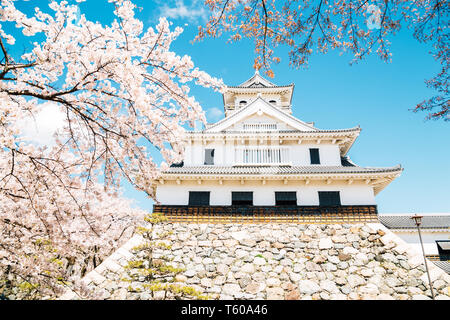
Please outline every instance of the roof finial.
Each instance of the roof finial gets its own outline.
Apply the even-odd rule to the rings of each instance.
[[[255,69],[255,75],[259,75],[259,69]]]

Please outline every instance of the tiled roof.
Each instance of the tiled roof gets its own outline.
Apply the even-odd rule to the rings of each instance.
[[[357,127],[345,129],[341,129],[323,130],[321,129],[305,131],[297,130],[286,130],[264,131],[248,131],[250,130],[242,131],[238,131],[228,130],[217,132],[211,132],[213,134],[221,133],[224,134],[238,134],[261,133],[286,134],[293,133],[309,133],[313,134],[322,133],[337,133],[352,132],[361,131],[360,127],[358,125]],[[205,130],[201,131],[188,131],[187,134],[208,134],[209,132],[205,132]],[[211,124],[211,125],[208,129],[214,125],[216,124]]]
[[[345,174],[354,173],[359,174],[373,173],[396,172],[402,170],[400,166],[381,168],[366,168],[355,166],[213,166],[204,165],[204,166],[171,167],[163,174],[187,174],[238,175],[273,175],[306,174]]]
[[[267,79],[263,77],[259,74],[259,71],[255,71],[254,75],[250,78],[238,86],[235,87],[239,88],[243,88],[262,87],[278,87],[278,86]]]
[[[449,274],[450,274],[450,261],[432,261],[434,264]]]
[[[287,88],[295,86],[293,84],[285,85],[273,85],[275,84],[269,85],[259,84],[259,86],[252,85],[248,86],[241,86],[243,85],[235,86],[227,86],[227,88],[237,89],[260,88]]]
[[[380,214],[379,217],[380,222],[388,228],[393,229],[413,229],[417,228],[414,222],[411,218],[414,215],[386,215]],[[422,222],[420,226],[422,228],[432,229],[437,228],[437,229],[450,228],[450,214],[444,214],[440,215],[423,215]]]

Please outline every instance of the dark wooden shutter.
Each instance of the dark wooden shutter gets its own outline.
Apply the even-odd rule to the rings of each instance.
[[[232,192],[232,205],[253,205],[253,192]]]
[[[339,191],[320,191],[318,192],[319,196],[319,205],[322,206],[340,206],[341,204]]]
[[[311,148],[310,151],[310,156],[311,164],[320,164],[319,148]]]
[[[214,149],[205,149],[205,159],[204,164],[207,165],[214,165]]]
[[[210,203],[210,192],[198,191],[190,191],[189,194],[189,204],[187,205],[194,206],[208,206]]]
[[[278,207],[278,205],[283,205],[296,206],[297,204],[297,196],[295,191],[293,192],[275,192],[275,203]]]

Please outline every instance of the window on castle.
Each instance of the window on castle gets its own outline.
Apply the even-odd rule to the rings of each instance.
[[[243,100],[242,99],[239,103],[239,104],[241,107],[246,105],[247,103],[247,101]]]
[[[189,191],[189,201],[188,205],[193,206],[206,206],[210,204],[210,192],[198,191]]]
[[[319,196],[319,205],[322,206],[340,206],[341,204],[339,191],[320,191],[318,192]]]
[[[296,206],[297,204],[297,196],[295,191],[293,192],[275,192],[275,205],[278,206]]]
[[[253,192],[232,192],[232,205],[253,205]]]
[[[205,149],[205,155],[204,164],[207,165],[214,165],[214,149]]]
[[[271,100],[268,102],[274,105],[278,104],[277,103],[276,100]]]
[[[311,164],[320,164],[319,148],[311,148],[310,151],[310,158]]]

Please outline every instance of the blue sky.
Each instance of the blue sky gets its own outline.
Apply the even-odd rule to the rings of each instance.
[[[417,103],[434,95],[436,91],[426,88],[424,80],[432,78],[439,70],[439,65],[429,53],[431,47],[414,39],[411,30],[405,29],[391,39],[392,63],[385,63],[374,55],[356,65],[349,66],[350,56],[331,52],[325,55],[313,54],[307,69],[294,69],[289,66],[286,48],[280,48],[281,63],[274,66],[275,78],[271,81],[281,85],[294,82],[293,115],[304,121],[315,122],[315,126],[321,129],[339,129],[361,125],[362,131],[349,153],[352,160],[360,166],[393,166],[400,163],[405,171],[376,197],[380,213],[392,213],[418,212],[425,213],[450,212],[450,171],[449,167],[450,151],[450,123],[441,121],[425,121],[426,113],[414,113],[410,111]],[[205,21],[207,13],[201,6],[202,0],[152,1],[134,1],[142,10],[136,14],[148,27],[156,24],[159,16],[165,16],[176,25],[182,26],[185,30],[172,46],[172,50],[181,55],[190,55],[197,67],[216,77],[222,78],[226,85],[238,85],[254,74],[253,65],[254,54],[252,42],[247,40],[232,44],[227,43],[226,38],[210,39],[192,44],[198,25]],[[202,105],[210,123],[223,118],[222,98],[220,94],[204,88],[193,87],[191,92]],[[112,5],[105,1],[89,0],[80,4],[81,11],[91,20],[109,23],[112,18]],[[151,211],[152,201],[125,185],[125,196],[136,199],[136,205]],[[47,0],[22,1],[18,5],[31,11],[36,6],[46,6]]]

